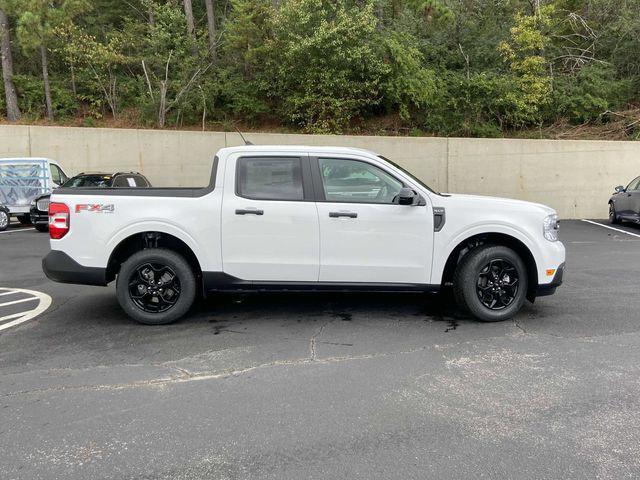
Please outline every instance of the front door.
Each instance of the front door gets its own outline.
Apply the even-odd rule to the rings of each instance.
[[[225,170],[222,221],[222,252],[224,272],[238,279],[261,282],[317,282],[319,270],[319,226],[316,206],[313,200],[310,181],[308,156],[256,156],[230,157]]]
[[[413,206],[397,204],[397,195],[406,184],[384,168],[383,164],[375,164],[369,159],[331,157],[327,158],[312,158],[312,169],[316,177],[315,184],[319,194],[318,211],[320,226],[320,282],[398,284],[428,284],[430,275],[434,232],[432,211],[427,198]]]
[[[635,220],[637,213],[636,205],[640,200],[640,176],[631,182],[623,192],[619,194],[620,199],[617,199],[615,203],[618,214],[631,220]]]

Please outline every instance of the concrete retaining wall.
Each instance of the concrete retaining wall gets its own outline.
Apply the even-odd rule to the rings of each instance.
[[[386,156],[407,168],[428,184],[441,191],[510,197],[543,203],[554,207],[563,218],[602,218],[607,216],[607,201],[615,185],[627,183],[640,174],[640,142],[575,141],[497,139],[331,136],[250,133],[245,135],[256,144],[341,145],[370,149]],[[42,156],[57,159],[70,174],[93,170],[140,170],[157,186],[201,186],[207,183],[213,154],[222,147],[242,144],[239,134],[233,133],[21,126],[0,126],[0,157],[17,156]]]

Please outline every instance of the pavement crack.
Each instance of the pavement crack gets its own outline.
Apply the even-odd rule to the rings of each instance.
[[[333,321],[333,319],[324,322],[316,332],[311,336],[309,343],[310,354],[309,359],[311,361],[316,361],[317,357],[317,340],[324,330],[327,325]]]
[[[513,322],[514,326],[522,332],[522,333],[527,334],[528,334],[527,330],[523,327],[514,319]]]

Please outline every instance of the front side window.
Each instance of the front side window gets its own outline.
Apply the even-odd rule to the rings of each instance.
[[[300,158],[239,158],[237,168],[237,192],[239,196],[252,199],[263,200],[304,200],[304,195],[302,177],[302,167]]]
[[[63,175],[60,170],[56,165],[50,163],[51,175],[52,180],[56,185],[60,185],[65,182],[64,181],[63,179]]]
[[[640,190],[640,177],[634,179],[628,186],[626,190],[629,191],[631,191]]]
[[[67,188],[97,187],[108,187],[111,180],[111,176],[91,175],[80,175],[82,176],[77,176],[70,179],[63,184],[62,187]]]
[[[319,164],[326,201],[335,202],[342,202],[373,203],[392,204],[403,186],[401,182],[383,170],[371,164],[362,161],[341,159],[327,159],[319,158]]]

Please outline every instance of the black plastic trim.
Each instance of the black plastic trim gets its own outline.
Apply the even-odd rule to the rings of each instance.
[[[437,293],[440,289],[439,285],[405,283],[379,283],[357,282],[294,282],[272,281],[252,281],[240,279],[223,272],[203,272],[203,289],[205,293],[230,291],[249,292],[262,291],[285,292],[311,292],[315,291],[338,292],[424,292]]]
[[[440,232],[443,228],[446,222],[446,212],[444,207],[433,207],[434,225],[434,232]]]
[[[202,197],[212,192],[215,188],[219,161],[217,155],[214,159],[211,172],[210,182],[207,187],[132,187],[128,188],[118,187],[101,187],[59,188],[54,190],[52,194],[69,195],[119,196],[152,197],[184,197],[197,198]]]
[[[82,266],[65,253],[61,251],[53,250],[42,259],[42,267],[45,274],[49,279],[61,283],[66,283],[86,285],[107,286],[106,273],[106,269],[102,268]]]
[[[565,267],[565,263],[562,263],[558,268],[556,272],[552,281],[548,284],[539,284],[536,291],[536,297],[544,296],[548,296],[554,294],[556,290],[563,282],[563,278]]]

